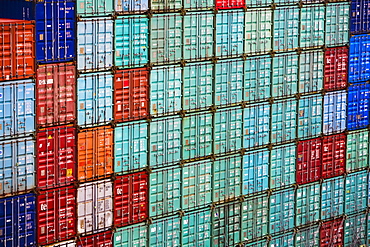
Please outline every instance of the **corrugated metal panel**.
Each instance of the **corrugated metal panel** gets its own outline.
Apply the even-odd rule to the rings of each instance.
[[[262,149],[259,151],[247,152],[243,157],[243,183],[242,194],[245,195],[251,194],[263,191],[268,189],[269,183],[269,156],[270,152],[266,149]]]
[[[341,176],[326,180],[322,183],[321,206],[321,219],[326,220],[324,219],[329,219],[343,214],[344,208],[344,178]]]
[[[257,105],[252,105],[245,108],[243,114],[244,129],[243,132],[243,148],[250,148],[265,145],[269,143],[270,129],[269,131],[270,113],[270,106],[267,104],[261,104]]]
[[[325,58],[324,67],[325,65],[324,74],[324,89],[329,90],[338,90],[343,89],[347,86],[348,66],[348,61],[349,51],[348,47],[344,46],[342,47],[328,48],[325,52]]]
[[[325,25],[325,45],[330,46],[328,47],[334,46],[338,46],[347,45],[349,40],[348,30],[349,28],[349,21],[350,3],[328,3],[326,6],[326,11],[325,15],[326,20]]]
[[[345,171],[346,155],[346,136],[343,132],[342,134],[327,136],[323,137],[322,152],[321,164],[322,166],[322,177],[323,179],[342,175]]]
[[[310,224],[319,220],[320,218],[320,206],[321,188],[320,183],[310,183],[303,186],[297,188],[296,195],[296,220],[295,225],[298,226]]]
[[[289,232],[281,235],[273,236],[269,244],[272,247],[278,247],[289,246],[293,246],[294,244],[294,234],[293,232]]]
[[[321,163],[322,155],[322,141],[319,137],[315,139],[311,139],[299,142],[297,149],[296,176],[296,180],[298,184],[304,184],[314,182],[319,180],[322,176],[322,167]]]
[[[296,233],[295,238],[295,244],[298,246],[319,246],[320,244],[320,225],[313,225],[313,226],[301,229]]]
[[[288,189],[286,190],[274,191],[270,197],[270,204],[269,213],[270,225],[269,234],[273,234],[281,232],[286,231],[293,228],[295,224],[294,220],[295,218],[295,206],[296,202],[295,197],[295,193],[294,189]]]
[[[148,44],[149,40],[148,35],[149,21],[147,17],[139,15],[141,16],[130,16],[118,17],[114,22],[114,34],[115,50],[114,65],[122,69],[123,68],[142,66],[148,62],[148,48],[149,50]],[[128,0],[133,1],[135,0]]]
[[[120,228],[119,228],[114,232],[113,245],[115,247],[146,247],[146,244],[148,240],[147,235],[147,226],[143,223],[141,224],[134,224],[126,227]]]
[[[295,165],[296,159],[296,145],[292,144],[277,146],[271,150],[271,155],[269,163],[270,175],[270,183],[269,185],[270,189],[280,188],[292,185],[295,183],[296,171]]]
[[[297,107],[297,103],[296,99],[289,99],[285,100],[279,101],[274,101],[271,107],[271,137],[271,143],[281,143],[285,142],[290,141],[296,138],[296,129]]]
[[[325,9],[324,5],[312,5],[301,8],[300,25],[300,41],[299,46],[302,48],[310,48],[319,47],[324,45],[325,39]]]
[[[366,238],[367,233],[366,228],[366,214],[359,214],[347,218],[345,219],[344,228],[344,246],[360,246],[365,247],[367,243]]]
[[[322,116],[323,100],[321,95],[314,95],[310,96],[306,96],[299,99],[298,116],[298,138],[311,138],[316,137],[321,135],[322,131],[322,126],[323,118]]]
[[[320,232],[320,247],[341,246],[343,246],[343,239],[344,241],[343,235],[344,231],[343,226],[344,220],[343,218],[339,218],[334,220],[325,222],[321,225]]]
[[[352,34],[366,33],[370,33],[370,15],[368,11],[370,7],[370,1],[366,0],[352,0],[351,3],[351,25],[350,30]]]
[[[172,216],[174,217],[170,217],[163,219],[154,221],[152,225],[150,225],[149,240],[149,247],[165,247],[180,246],[181,240],[181,218],[177,216]]]
[[[324,71],[324,52],[321,50],[317,50],[313,51],[307,51],[300,54],[299,61],[299,93],[306,93],[317,92],[321,91],[323,87]]]
[[[109,1],[101,0],[77,0],[76,3],[76,12],[77,16],[86,17],[107,16],[113,14],[114,10],[113,9],[113,0]]]
[[[181,0],[165,0],[161,1],[155,0],[150,0],[150,6],[151,10],[153,10],[157,12],[170,12],[175,10],[179,10],[182,6],[182,4],[183,4]]]
[[[205,9],[210,9],[214,7],[214,1],[212,0],[185,0],[187,1],[183,1],[183,7],[186,9],[191,9],[193,10],[198,9],[196,10]]]
[[[272,97],[282,97],[291,96],[297,93],[298,89],[298,84],[299,76],[298,72],[299,66],[298,55],[295,53],[285,53],[287,54],[278,55],[273,57],[273,65],[272,70],[273,68],[272,89]]]
[[[344,91],[336,91],[327,93],[324,97],[324,101],[323,108],[324,106],[323,117],[323,134],[331,134],[344,131],[346,127],[346,122],[347,114],[346,116],[347,100],[347,93]]]
[[[370,88],[370,84],[366,83],[357,83],[348,86],[348,92],[347,115],[347,129],[352,130],[366,128],[369,124],[369,104]]]
[[[211,246],[211,216],[212,216],[210,208],[207,208],[187,214],[182,218],[181,237],[182,237],[181,246],[188,247],[193,247],[194,245],[199,246]]]
[[[345,213],[348,214],[356,213],[364,210],[367,208],[368,198],[368,171],[361,171],[363,172],[358,172],[350,174],[346,176],[345,195]]]
[[[370,35],[364,34],[366,35],[355,35],[350,38],[349,66],[348,77],[349,82],[357,82],[370,80],[370,62],[368,58],[370,55]]]
[[[246,0],[246,6],[247,8],[252,7],[267,7],[271,5],[272,4],[272,0]]]
[[[369,140],[369,134],[368,130],[361,130],[363,131],[349,132],[347,135],[347,141],[346,154],[347,152],[346,161],[346,170],[349,171],[353,171],[359,169],[364,168],[369,166],[369,144],[368,146]]]
[[[300,15],[300,11],[298,7],[295,7],[279,7],[274,10],[274,20],[273,27],[274,25],[273,38],[273,51],[289,51],[298,48],[299,44],[299,31]],[[283,2],[286,0],[278,0],[278,2]]]
[[[140,1],[134,0],[114,0],[114,3],[116,14],[123,14],[133,12],[137,13],[138,12],[143,12],[147,10],[149,5],[148,0],[138,0]]]

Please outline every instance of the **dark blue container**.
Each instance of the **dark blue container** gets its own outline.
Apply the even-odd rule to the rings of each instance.
[[[365,81],[370,80],[370,35],[355,35],[351,37],[350,41],[349,68],[348,79],[350,83]]]
[[[37,231],[36,226],[36,198],[34,194],[26,194],[19,196],[11,197],[0,199],[0,246],[9,247],[36,246],[36,235]]]
[[[362,83],[357,83],[353,84],[348,87],[348,94],[347,115],[348,113],[347,120],[347,129],[350,130],[362,129],[367,127],[369,123],[369,107],[370,85],[364,82]]]
[[[370,0],[352,0],[351,7],[351,25],[350,30],[352,34],[370,33]]]
[[[71,0],[33,0],[29,1],[23,0],[1,0],[0,15],[1,18],[19,19],[30,20],[35,20],[36,26],[36,59],[38,63],[48,63],[74,61],[75,57],[75,1]]]

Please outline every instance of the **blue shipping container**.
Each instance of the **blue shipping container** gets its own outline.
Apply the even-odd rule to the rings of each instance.
[[[263,191],[268,189],[269,177],[269,156],[270,152],[266,149],[262,149],[261,151],[255,152],[250,152],[246,153],[243,157],[243,185],[242,194],[245,195],[251,194]]]
[[[327,93],[324,97],[324,101],[323,124],[323,133],[327,135],[344,131],[346,127],[346,120],[347,116],[346,112],[347,104],[347,94],[344,90],[342,91],[338,91]]]
[[[369,33],[370,33],[370,11],[369,13],[370,5],[370,1],[368,0],[352,0],[351,3],[351,25],[350,30],[352,34]]]
[[[347,120],[347,130],[353,130],[365,128],[369,125],[369,104],[370,88],[370,84],[366,83],[357,83],[349,86],[348,89],[348,94],[347,115],[348,113]]]
[[[48,0],[40,1],[18,0],[1,0],[0,17],[3,18],[18,19],[31,20],[35,20],[36,26],[36,61],[40,63],[47,63],[73,61],[75,57],[75,9],[76,3],[72,0]]]
[[[349,82],[358,82],[370,80],[370,58],[369,60],[370,54],[370,35],[364,34],[366,35],[355,35],[350,38],[349,66],[348,77]]]

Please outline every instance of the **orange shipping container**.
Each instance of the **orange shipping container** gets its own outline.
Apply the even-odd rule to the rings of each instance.
[[[92,128],[82,129],[78,134],[78,166],[77,170],[78,176],[78,180],[85,181],[103,178],[108,176],[113,173],[113,128],[106,126]]]

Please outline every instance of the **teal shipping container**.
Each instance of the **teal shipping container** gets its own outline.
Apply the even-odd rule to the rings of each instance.
[[[347,136],[346,159],[346,170],[350,172],[355,171],[359,169],[363,169],[369,166],[368,160],[369,161],[369,130],[361,130],[359,131],[352,131],[348,132]]]

